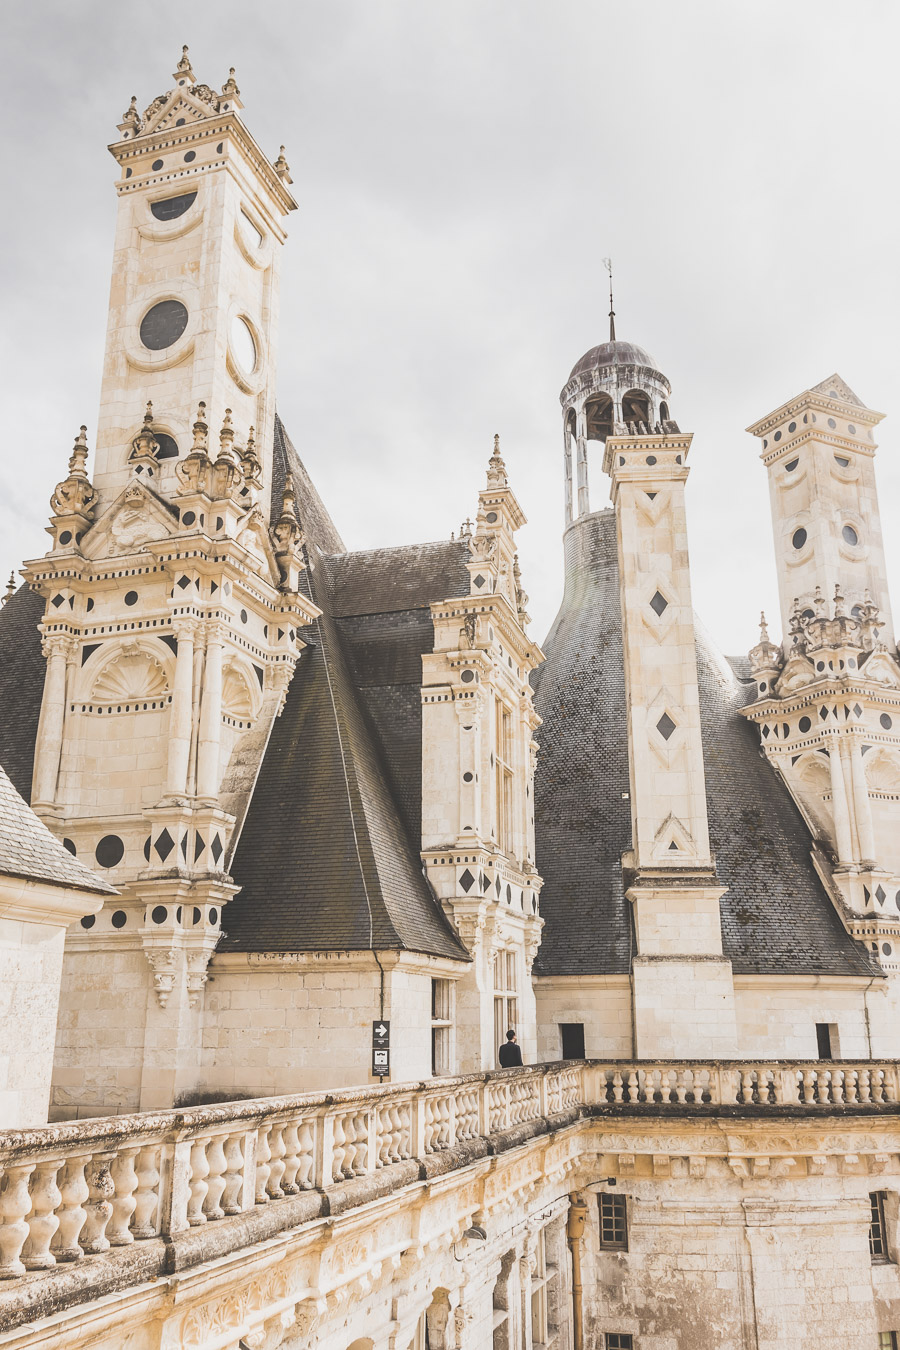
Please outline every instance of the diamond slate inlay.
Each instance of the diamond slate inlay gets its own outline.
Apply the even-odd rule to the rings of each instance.
[[[667,742],[676,728],[676,724],[667,713],[664,713],[655,726],[661,735]]]
[[[215,861],[217,864],[223,852],[223,847],[218,834],[216,834],[211,845],[211,850]]]
[[[668,606],[668,602],[662,594],[657,589],[650,601],[651,607],[659,617],[660,617]]]
[[[474,884],[475,879],[470,870],[466,868],[461,875],[459,879],[459,884],[467,894]]]
[[[164,828],[161,832],[156,841],[154,847],[161,860],[165,861],[174,846],[174,842],[167,828]]]
[[[485,583],[485,577],[479,573],[474,579],[474,583],[478,588],[482,587]]]

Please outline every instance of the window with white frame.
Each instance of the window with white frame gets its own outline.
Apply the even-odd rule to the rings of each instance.
[[[538,1233],[535,1250],[535,1265],[531,1280],[531,1320],[532,1350],[553,1350],[558,1345],[559,1335],[558,1315],[559,1311],[558,1265],[554,1258],[553,1245],[549,1239],[553,1235],[545,1228]],[[561,1231],[555,1235],[558,1240],[561,1236]]]
[[[878,1346],[880,1350],[898,1350],[898,1333],[894,1331],[879,1332]]]
[[[518,1022],[518,982],[517,953],[512,950],[499,950],[494,957],[494,1004],[495,1046],[499,1047],[506,1039],[507,1030],[517,1030]]]
[[[432,1047],[432,1076],[449,1075],[452,1071],[452,1016],[453,982],[447,979],[432,978],[432,1016],[431,1025]]]

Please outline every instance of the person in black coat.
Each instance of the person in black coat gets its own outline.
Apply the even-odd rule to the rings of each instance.
[[[521,1066],[523,1062],[521,1049],[517,1043],[515,1030],[510,1029],[507,1033],[506,1042],[499,1047],[498,1056],[500,1067],[504,1068],[516,1066]]]

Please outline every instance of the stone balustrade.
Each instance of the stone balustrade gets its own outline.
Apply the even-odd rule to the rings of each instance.
[[[446,1154],[447,1169],[569,1123],[579,1116],[654,1112],[787,1114],[884,1111],[900,1104],[898,1062],[761,1061],[701,1063],[595,1061],[554,1064],[392,1086],[236,1102],[169,1111],[93,1119],[0,1134],[0,1278],[10,1280],[153,1239],[171,1239],[309,1193],[310,1206],[286,1210],[284,1227],[370,1198],[346,1185],[405,1163],[410,1180],[429,1173],[435,1156]],[[245,1228],[233,1245],[253,1240]]]

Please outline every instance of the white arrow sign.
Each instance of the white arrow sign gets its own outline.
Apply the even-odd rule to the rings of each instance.
[[[387,1028],[383,1023],[375,1028],[376,1034],[380,1036],[385,1036],[387,1033]]]

